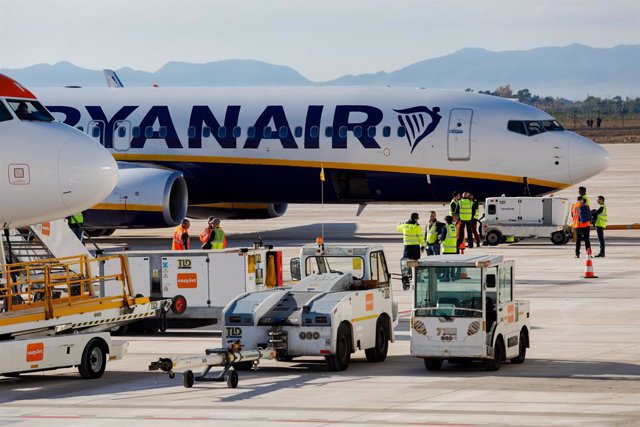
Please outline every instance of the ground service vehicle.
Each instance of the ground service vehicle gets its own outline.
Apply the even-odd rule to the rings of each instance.
[[[510,238],[549,237],[552,243],[559,245],[566,244],[570,238],[571,232],[569,217],[571,203],[567,198],[545,197],[495,197],[485,199],[485,213],[482,223],[486,243],[492,246],[497,245],[505,240]]]
[[[250,249],[238,248],[221,250],[149,251],[126,251],[129,264],[134,294],[148,295],[153,299],[169,299],[173,301],[171,310],[167,315],[167,327],[192,327],[216,324],[221,318],[222,309],[235,297],[245,293],[282,285],[282,260],[280,251],[275,251],[269,246]]]
[[[389,341],[394,341],[394,327],[397,323],[397,304],[393,299],[390,278],[383,249],[381,245],[305,245],[301,250],[300,257],[292,260],[292,277],[301,279],[298,283],[285,287],[243,294],[230,302],[223,312],[223,344],[229,346],[238,340],[244,349],[275,348],[277,359],[288,361],[297,356],[324,356],[330,371],[343,371],[349,366],[351,354],[359,349],[364,349],[369,362],[380,362],[386,359]],[[250,367],[252,363],[248,363],[240,369]]]
[[[514,261],[504,261],[502,256],[475,255],[449,255],[431,256],[409,263],[415,268],[413,313],[411,319],[411,355],[422,358],[428,371],[439,370],[444,360],[454,362],[469,359],[481,359],[487,370],[498,370],[504,360],[509,360],[515,364],[523,363],[530,343],[530,313],[528,301],[514,300]]]

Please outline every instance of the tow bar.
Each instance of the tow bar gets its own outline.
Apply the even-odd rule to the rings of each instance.
[[[230,348],[205,349],[205,356],[194,356],[165,358],[161,358],[149,365],[149,371],[161,370],[167,373],[171,379],[175,378],[175,371],[179,371],[184,370],[183,374],[183,383],[184,387],[189,388],[193,387],[195,381],[205,382],[207,381],[226,382],[228,388],[236,388],[239,380],[237,371],[232,368],[234,364],[246,362],[254,362],[263,359],[268,360],[276,358],[276,350],[273,348],[239,351],[240,347],[240,343],[236,343]],[[223,366],[223,370],[216,375],[209,375],[212,367]],[[195,376],[193,370],[204,366],[204,369],[200,375]]]

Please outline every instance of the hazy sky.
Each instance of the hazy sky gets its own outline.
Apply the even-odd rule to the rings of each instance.
[[[19,68],[39,63],[53,63],[63,60],[91,69],[129,67],[153,72],[168,61],[205,62],[227,59],[255,59],[290,66],[314,81],[328,80],[346,74],[396,70],[417,61],[444,55],[466,47],[479,47],[495,51],[527,49],[544,46],[564,46],[576,42],[599,48],[640,43],[640,0],[283,0],[0,0],[0,68]]]

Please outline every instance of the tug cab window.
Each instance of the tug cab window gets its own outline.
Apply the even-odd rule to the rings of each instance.
[[[50,122],[54,120],[53,116],[37,101],[6,99],[9,106],[20,120],[37,121]]]

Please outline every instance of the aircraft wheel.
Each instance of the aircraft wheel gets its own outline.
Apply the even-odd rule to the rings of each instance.
[[[442,368],[443,360],[441,359],[431,359],[425,358],[424,361],[425,366],[428,371],[438,371]]]
[[[226,379],[227,387],[230,388],[236,388],[238,384],[239,380],[238,373],[234,370],[230,370],[227,375]]]
[[[329,371],[343,371],[347,369],[350,363],[351,349],[351,336],[349,327],[344,323],[339,326],[337,333],[336,354],[325,357]]]
[[[385,360],[388,352],[389,341],[387,334],[387,330],[384,317],[378,317],[376,325],[376,336],[375,347],[365,349],[365,353],[367,361],[374,363],[381,362]]]
[[[491,246],[497,246],[502,240],[502,233],[496,230],[492,230],[487,233],[485,237],[485,241]]]
[[[92,339],[87,344],[83,352],[80,365],[78,366],[78,370],[83,379],[96,379],[101,377],[105,371],[107,360],[107,355],[108,351],[105,344],[101,341],[97,339]]]
[[[193,387],[195,380],[194,373],[190,370],[188,370],[183,373],[183,384],[185,388],[189,388]]]

